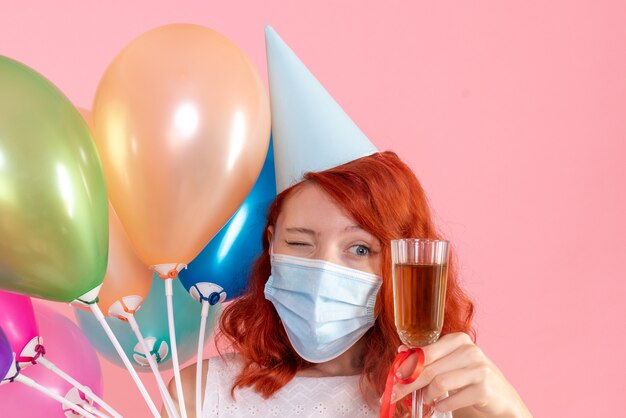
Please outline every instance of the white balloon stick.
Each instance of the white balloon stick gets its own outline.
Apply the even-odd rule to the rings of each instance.
[[[159,372],[157,364],[146,343],[141,332],[138,324],[133,314],[127,314],[125,317],[138,340],[139,343],[146,356],[146,358],[157,382],[157,385],[160,391],[169,416],[173,418],[179,418],[179,415],[172,399]]]
[[[58,367],[51,361],[45,357],[41,356],[36,359],[36,363],[48,369],[53,372],[85,394],[87,398],[92,400],[100,405],[115,418],[123,418],[120,414],[92,391],[89,387],[83,385]]]
[[[24,374],[18,374],[14,379],[15,382],[21,383],[32,388],[61,403],[64,407],[69,408],[83,415],[88,418],[96,418],[94,415],[88,412],[84,409],[47,388],[41,385],[32,379],[23,375]]]
[[[89,304],[89,306],[92,312],[104,330],[130,374],[143,397],[147,405],[155,418],[160,418],[159,412],[138,375],[113,332],[106,321],[102,312],[97,303]]]
[[[87,411],[100,418],[110,418],[109,415],[107,415],[101,411],[100,411],[95,407],[92,406],[87,403],[81,406]]]
[[[202,368],[204,345],[204,340],[206,324],[210,305],[208,301],[203,299],[202,301],[201,320],[200,326],[197,352],[196,373],[196,417],[202,417],[202,409],[203,405],[202,392]]]
[[[182,384],[177,348],[172,297],[173,295],[173,291],[172,278],[165,278],[165,290],[167,306],[169,335],[172,354],[173,368],[180,412],[182,418],[187,418],[186,408]]]

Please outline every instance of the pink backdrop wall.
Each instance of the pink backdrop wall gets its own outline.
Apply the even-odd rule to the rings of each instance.
[[[626,168],[626,3],[619,0],[571,1],[380,2],[349,1],[265,2],[167,2],[145,1],[76,2],[64,0],[49,2],[3,0],[0,15],[0,53],[31,65],[60,87],[76,104],[89,108],[99,79],[110,59],[131,39],[153,27],[172,22],[198,23],[221,31],[248,52],[262,76],[266,78],[263,26],[270,22],[376,145],[396,151],[411,164],[428,192],[439,223],[457,247],[465,285],[477,301],[478,343],[512,381],[537,417],[613,416],[624,408],[626,358],[623,354],[626,288],[622,260],[626,252],[625,192]],[[128,416],[144,416],[148,413],[125,373],[103,360],[106,398]],[[146,378],[155,397],[157,388]]]

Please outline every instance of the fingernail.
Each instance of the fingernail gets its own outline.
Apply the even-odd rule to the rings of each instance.
[[[403,375],[402,375],[401,371],[397,371],[396,374],[395,374],[398,379],[403,379]]]

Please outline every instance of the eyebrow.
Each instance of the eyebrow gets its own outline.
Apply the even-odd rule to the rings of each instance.
[[[314,236],[318,234],[317,233],[311,229],[298,227],[293,227],[289,228],[286,228],[287,233],[288,232],[297,233],[303,233],[305,234]]]
[[[287,232],[298,233],[302,233],[313,236],[318,235],[318,233],[311,229],[299,227],[290,227],[285,229]],[[356,230],[364,231],[362,227],[359,225],[354,224],[354,225],[347,226],[344,230],[346,232],[350,232]]]

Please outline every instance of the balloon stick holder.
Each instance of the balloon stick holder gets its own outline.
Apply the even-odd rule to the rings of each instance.
[[[83,307],[88,306],[92,304],[98,302],[98,295],[103,284],[101,284],[82,295],[71,302],[71,304]]]
[[[68,400],[74,403],[84,409],[88,412],[99,418],[108,418],[108,416],[93,406],[93,400],[89,399],[84,392],[80,391],[77,387],[71,387],[64,397]],[[71,409],[64,410],[66,417],[71,418],[76,416],[75,412]]]
[[[71,409],[77,413],[81,414],[86,417],[91,418],[96,418],[96,416],[74,403],[43,386],[38,383],[32,379],[21,374],[17,375],[13,381],[21,383],[32,388],[61,403],[66,409]]]
[[[182,263],[170,263],[168,264],[160,264],[149,267],[158,273],[159,277],[165,281],[165,292],[167,307],[169,333],[175,383],[180,410],[180,414],[182,418],[187,418],[185,401],[180,372],[180,368],[177,347],[174,317],[173,298],[173,287],[172,283],[173,279],[177,278],[179,272],[188,265]]]
[[[198,282],[191,286],[189,290],[190,295],[194,300],[198,302],[202,302],[206,301],[211,306],[224,302],[226,299],[227,295],[223,288],[215,283],[207,282]]]
[[[136,337],[146,357],[148,363],[157,382],[158,387],[167,410],[168,414],[171,418],[179,418],[179,415],[172,399],[159,372],[156,359],[149,349],[143,336],[140,330],[139,325],[136,320],[134,314],[130,314],[125,317]]]
[[[31,365],[40,357],[41,353],[40,349],[43,345],[43,338],[39,336],[35,336],[27,343],[17,357],[17,360],[21,369],[23,369]]]
[[[152,414],[155,418],[159,418],[160,414],[133,366],[124,351],[117,338],[108,324],[98,304],[97,292],[91,291],[76,299],[71,303],[79,306],[86,307],[90,310],[105,332],[108,338],[113,345],[118,355],[124,364],[126,368],[145,401]],[[100,286],[96,289],[99,291]]]
[[[89,387],[82,384],[58,367],[51,361],[43,356],[41,356],[35,360],[37,364],[39,364],[56,374],[77,389],[84,393],[87,398],[97,403],[115,418],[123,418],[120,414],[92,391]],[[89,406],[84,408],[88,410]]]
[[[159,264],[151,266],[150,265],[150,269],[155,271],[161,279],[173,279],[177,278],[180,271],[187,268],[187,265],[183,263],[167,263],[165,264]]]
[[[88,418],[97,418],[96,416],[81,407],[75,403],[61,396],[55,392],[43,386],[32,379],[20,373],[20,369],[18,363],[15,359],[15,353],[13,353],[13,360],[12,365],[5,376],[3,376],[0,385],[16,382],[23,384],[36,390],[53,399],[62,404],[64,408],[70,409]]]
[[[108,308],[107,312],[108,316],[114,317],[119,319],[123,321],[127,321],[127,316],[135,314],[140,308],[143,302],[143,297],[136,295],[127,295],[117,300]]]
[[[206,282],[199,282],[190,287],[189,292],[192,298],[202,304],[201,317],[197,350],[196,367],[196,389],[195,393],[196,399],[196,416],[202,416],[202,407],[203,403],[202,394],[202,368],[205,334],[206,324],[210,306],[212,306],[225,301],[227,296],[222,287],[214,283]]]

